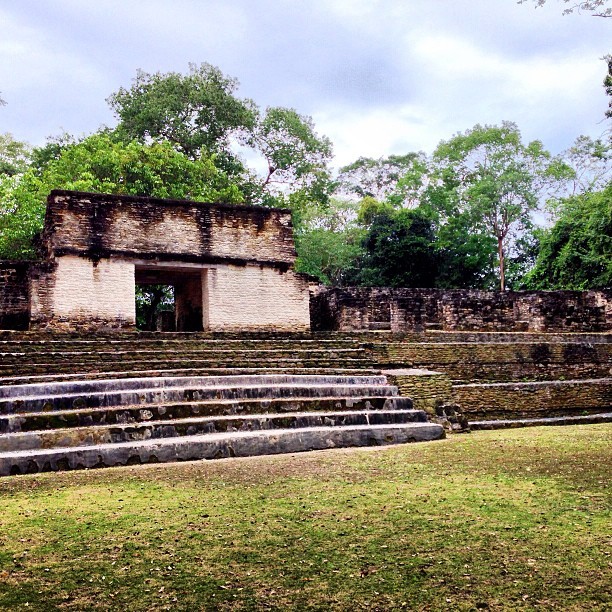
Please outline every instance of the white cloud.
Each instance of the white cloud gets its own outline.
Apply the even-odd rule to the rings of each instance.
[[[580,133],[598,135],[607,102],[601,86],[606,66],[597,59],[609,51],[609,22],[584,16],[562,17],[552,2],[538,12],[515,4],[515,0],[331,0],[257,0],[97,0],[91,3],[80,0],[4,0],[0,13],[0,91],[10,104],[0,110],[0,131],[7,130],[36,143],[63,127],[74,133],[90,132],[113,119],[104,99],[121,86],[127,86],[139,67],[149,71],[186,71],[188,62],[209,61],[243,82],[239,95],[252,97],[259,105],[286,105],[313,116],[318,130],[333,139],[339,166],[361,155],[376,156],[422,149],[430,152],[441,139],[480,123],[498,123],[504,119],[516,121],[527,139],[540,138],[555,151],[569,144]]]

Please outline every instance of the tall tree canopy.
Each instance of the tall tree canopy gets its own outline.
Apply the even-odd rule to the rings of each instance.
[[[264,157],[267,168],[265,177],[258,184],[260,195],[253,198],[260,203],[273,203],[287,193],[301,191],[315,201],[322,202],[327,199],[327,189],[330,182],[328,163],[333,155],[331,141],[324,136],[317,135],[312,118],[298,114],[296,110],[280,107],[270,107],[256,122],[246,142]]]
[[[331,141],[327,138],[318,136],[311,118],[299,114],[293,109],[278,107],[272,107],[267,109],[262,119],[256,124],[249,142],[262,153],[267,163],[267,174],[264,181],[264,186],[273,183],[300,183],[314,172],[325,169],[332,153]]]
[[[543,289],[574,289],[579,290],[612,287],[612,183],[604,191],[570,197],[563,202],[559,212],[559,218],[551,228],[539,232],[539,253],[534,267],[527,275],[525,283],[526,288]]]
[[[604,58],[607,63],[608,72],[604,80],[604,86],[606,93],[609,98],[608,109],[605,115],[609,118],[612,118],[612,55],[608,55]]]
[[[130,89],[121,88],[107,99],[119,121],[117,128],[120,135],[128,140],[136,139],[144,142],[157,141],[168,141],[179,151],[193,160],[203,154],[231,158],[230,141],[233,136],[239,136],[252,129],[255,123],[256,111],[252,101],[238,99],[235,94],[238,86],[237,80],[226,76],[216,67],[206,63],[200,65],[190,64],[188,75],[173,72],[152,74],[139,70]]]
[[[404,155],[393,155],[376,159],[361,157],[354,162],[340,169],[337,188],[341,193],[362,198],[370,197],[380,201],[386,200],[395,205],[413,207],[417,206],[425,184],[425,179],[428,169],[427,160],[424,153],[411,152]]]
[[[0,134],[0,175],[14,176],[25,172],[31,160],[31,149],[27,143],[15,140],[10,133]]]
[[[438,258],[436,249],[434,224],[426,210],[420,208],[395,210],[383,205],[376,214],[370,207],[369,226],[363,240],[364,253],[353,281],[366,286],[417,287],[435,287],[438,270]]]
[[[574,195],[601,190],[612,181],[612,141],[607,142],[602,138],[595,139],[584,135],[578,137],[574,143],[560,158],[559,173],[560,178],[564,180],[567,190],[567,195]]]
[[[252,100],[237,98],[238,81],[223,74],[217,67],[205,63],[198,66],[191,64],[187,75],[173,72],[149,74],[140,70],[130,89],[123,88],[109,97],[108,102],[120,121],[116,129],[119,138],[126,140],[136,139],[143,143],[168,142],[178,151],[193,160],[202,155],[210,157],[219,168],[235,178],[249,202],[261,204],[292,204],[286,197],[291,193],[305,190],[309,197],[325,200],[327,196],[327,185],[330,181],[327,165],[331,157],[331,142],[327,138],[317,135],[311,118],[300,114],[293,109],[272,106],[262,114]],[[239,147],[250,147],[264,158],[266,166],[265,176],[259,177],[247,169],[240,155]]]
[[[485,232],[496,240],[500,289],[505,290],[506,265],[505,261],[513,234],[531,225],[531,214],[538,206],[539,180],[544,176],[550,156],[539,141],[523,145],[520,132],[515,124],[506,121],[500,126],[477,126],[440,144],[434,153],[434,158],[437,168],[436,182],[431,191],[437,193],[432,200],[447,218],[458,215],[466,215],[477,232]]]

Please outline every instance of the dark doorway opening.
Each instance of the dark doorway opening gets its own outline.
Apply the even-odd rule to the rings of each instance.
[[[204,285],[205,271],[199,268],[165,267],[150,265],[137,266],[135,272],[138,328],[147,330],[164,331],[198,332],[204,330]],[[140,319],[144,326],[140,328]],[[140,317],[139,310],[144,314]]]

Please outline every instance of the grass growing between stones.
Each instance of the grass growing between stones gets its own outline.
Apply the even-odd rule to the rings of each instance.
[[[0,610],[194,610],[525,609],[610,610],[612,574],[610,503],[611,425],[586,426],[478,432],[433,443],[357,450],[39,475],[0,479]]]

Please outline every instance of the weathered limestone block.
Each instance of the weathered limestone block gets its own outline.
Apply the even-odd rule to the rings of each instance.
[[[436,415],[436,406],[452,402],[452,382],[446,375],[433,371],[418,369],[403,369],[401,370],[384,370],[383,372],[391,383],[397,386],[402,396],[410,397],[416,409],[424,410],[431,415]]]
[[[133,327],[135,323],[135,297],[134,264],[128,261],[116,258],[110,259],[91,260],[73,255],[66,255],[55,260],[55,265],[42,270],[31,279],[31,319],[33,328],[92,327]]]
[[[308,282],[290,270],[285,271],[261,266],[248,265],[246,266],[220,266],[209,270],[207,283],[208,291],[208,326],[210,330],[230,331],[235,330],[254,330],[268,328],[272,326],[277,330],[292,331],[308,330],[310,325]]]

